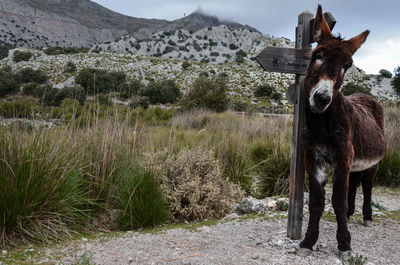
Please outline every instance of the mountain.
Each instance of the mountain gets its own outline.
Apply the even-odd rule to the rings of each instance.
[[[131,17],[117,13],[89,0],[0,0],[0,43],[4,43],[26,47],[49,46],[80,47],[88,47],[94,44],[108,42],[128,34],[139,40],[148,38],[157,31],[173,31],[179,29],[185,29],[189,31],[197,31],[203,28],[224,25],[233,30],[242,28],[257,32],[257,30],[249,26],[227,21],[221,21],[216,17],[207,15],[199,10],[183,18],[172,21],[157,19],[147,19]]]
[[[289,47],[293,47],[294,43],[285,38],[270,37],[252,29],[251,27],[245,28],[237,26],[236,30],[225,25],[218,25],[203,28],[196,31],[187,30],[183,29],[167,31],[159,31],[153,34],[148,38],[143,40],[139,40],[129,35],[125,35],[115,41],[97,44],[92,47],[92,51],[98,51],[113,52],[121,54],[131,54],[141,56],[181,59],[185,59],[215,64],[235,61],[240,62],[247,61],[263,50],[266,46]],[[193,22],[192,26],[202,27],[202,26]],[[182,20],[178,23],[185,23]],[[195,21],[193,18],[189,20]],[[195,13],[194,16],[199,16]]]

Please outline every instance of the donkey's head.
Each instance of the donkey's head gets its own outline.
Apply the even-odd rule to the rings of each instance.
[[[312,52],[311,60],[307,70],[304,82],[305,93],[312,111],[316,113],[323,113],[329,106],[338,93],[343,81],[346,70],[352,66],[352,56],[364,42],[369,34],[368,30],[349,40],[344,40],[339,37],[334,37],[323,15],[321,6],[319,4],[314,24],[314,37],[318,44],[316,48]]]

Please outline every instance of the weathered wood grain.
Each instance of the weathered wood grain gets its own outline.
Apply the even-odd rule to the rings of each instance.
[[[308,64],[310,60],[310,50],[302,50],[290,48],[266,47],[260,54],[256,56],[257,62],[261,65],[263,69],[267,71],[284,73],[301,74],[305,74]]]

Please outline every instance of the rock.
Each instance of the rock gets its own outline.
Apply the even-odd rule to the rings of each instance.
[[[210,233],[212,231],[210,227],[206,226],[202,226],[197,229],[197,230],[204,233]]]
[[[236,213],[241,214],[260,213],[264,213],[268,211],[268,202],[265,200],[259,200],[253,197],[246,197],[242,199],[242,201],[237,205],[236,209]]]
[[[273,200],[271,201],[269,201],[268,204],[268,209],[272,211],[275,210],[276,210],[277,202],[278,201]]]
[[[240,216],[236,213],[232,213],[232,214],[227,215],[221,220],[226,221],[227,221],[238,218]]]

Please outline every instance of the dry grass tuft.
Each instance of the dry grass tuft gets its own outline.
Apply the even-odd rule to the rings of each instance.
[[[187,148],[183,148],[178,154],[174,154],[166,150],[156,153],[147,153],[147,160],[152,162],[157,169],[158,173],[163,175],[164,181],[163,185],[172,208],[172,213],[176,219],[193,220],[201,220],[205,218],[221,218],[227,213],[232,212],[237,201],[241,200],[244,194],[239,185],[233,184],[223,177],[221,167],[216,159],[214,158],[213,151],[204,151],[200,149],[191,150]]]

